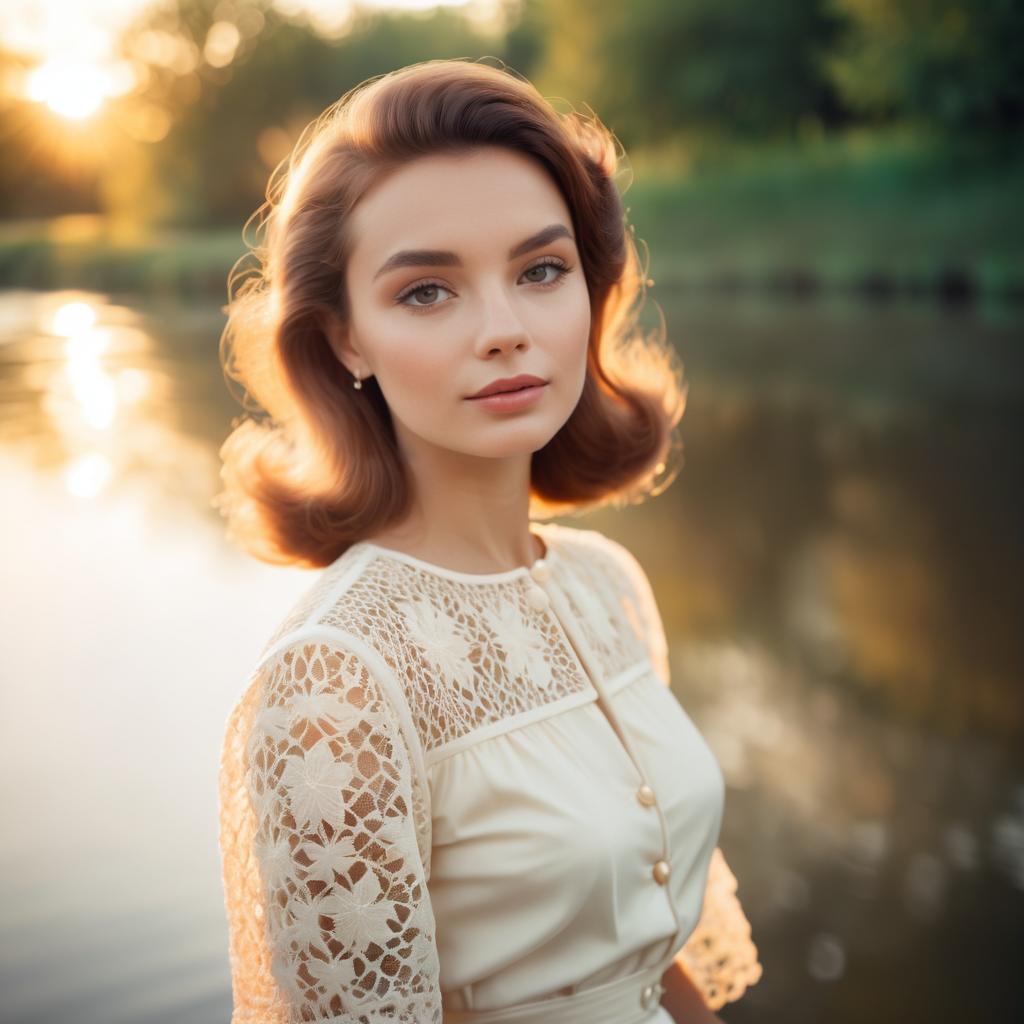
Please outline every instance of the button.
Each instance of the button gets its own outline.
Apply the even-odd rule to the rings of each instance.
[[[530,573],[534,580],[540,583],[546,582],[550,577],[550,568],[545,560],[542,558],[533,563],[530,569]]]
[[[527,600],[531,608],[537,611],[541,611],[547,608],[550,603],[550,599],[546,592],[538,587],[532,587],[527,595]]]
[[[664,986],[660,982],[656,982],[647,986],[642,990],[641,997],[641,1004],[644,1009],[648,1009],[660,1001],[661,996],[665,990]]]
[[[652,788],[648,784],[643,784],[637,792],[637,798],[642,805],[649,807],[654,805],[656,801],[655,794]]]
[[[653,865],[652,872],[654,878],[657,883],[663,885],[667,882],[670,872],[670,865],[668,861],[664,860],[659,860]]]

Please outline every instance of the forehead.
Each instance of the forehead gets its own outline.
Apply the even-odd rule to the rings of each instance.
[[[435,154],[419,158],[394,171],[364,195],[351,213],[352,264],[375,266],[396,249],[433,246],[465,251],[500,251],[503,259],[509,246],[540,226],[560,221],[571,228],[569,209],[552,177],[540,163],[520,153],[497,147],[486,147],[459,154]]]

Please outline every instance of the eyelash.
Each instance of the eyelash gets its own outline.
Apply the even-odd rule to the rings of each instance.
[[[451,291],[439,281],[424,281],[415,283],[402,291],[395,299],[395,305],[404,305],[408,308],[417,312],[429,310],[441,306],[441,302],[418,306],[405,303],[405,299],[423,289],[435,287]],[[554,266],[562,272],[553,280],[545,283],[537,282],[531,282],[536,287],[543,289],[549,289],[559,286],[574,268],[568,265],[558,257],[547,257],[524,270],[523,275],[542,266]]]

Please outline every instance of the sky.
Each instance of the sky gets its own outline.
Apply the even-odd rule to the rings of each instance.
[[[103,61],[110,53],[112,40],[120,27],[150,4],[151,0],[90,0],[86,3],[76,0],[4,0],[0,7],[0,43],[6,48],[44,58],[49,57],[72,56],[78,61]],[[275,5],[287,13],[308,12],[328,29],[332,19],[343,17],[347,6],[343,0],[277,0]],[[363,6],[381,8],[422,9],[438,6],[460,6],[478,10],[482,17],[496,5],[494,0],[362,0]]]

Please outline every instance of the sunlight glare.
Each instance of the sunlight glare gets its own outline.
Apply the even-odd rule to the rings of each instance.
[[[88,425],[98,430],[109,430],[117,411],[118,400],[116,384],[107,373],[94,364],[69,364],[68,374],[72,382],[72,394],[79,406],[83,418]]]
[[[149,396],[153,390],[149,375],[140,369],[129,368],[121,371],[117,379],[117,388],[120,399],[126,403],[134,404]]]
[[[28,84],[28,96],[33,100],[44,103],[54,112],[72,120],[84,120],[97,111],[113,91],[109,77],[99,65],[55,58],[45,62],[31,74]]]
[[[84,331],[93,326],[97,319],[97,313],[93,306],[83,301],[75,301],[63,304],[55,311],[50,329],[51,333],[70,338]]]
[[[75,362],[82,363],[90,361],[96,361],[105,352],[109,350],[111,340],[109,331],[102,328],[81,330],[67,340],[64,346],[65,355],[69,362]]]
[[[114,380],[104,368],[101,356],[110,348],[110,335],[106,329],[91,328],[68,340],[65,346],[67,361],[66,371],[71,384],[73,398],[77,402],[85,422],[97,430],[108,430],[116,415],[118,403],[117,389]]]
[[[68,468],[65,474],[65,481],[68,491],[77,497],[93,498],[100,494],[112,476],[112,468],[108,458],[98,453],[90,453],[78,457]]]
[[[216,22],[210,27],[203,49],[203,57],[211,67],[225,67],[233,60],[241,40],[241,35],[236,25],[228,21],[221,20]]]

